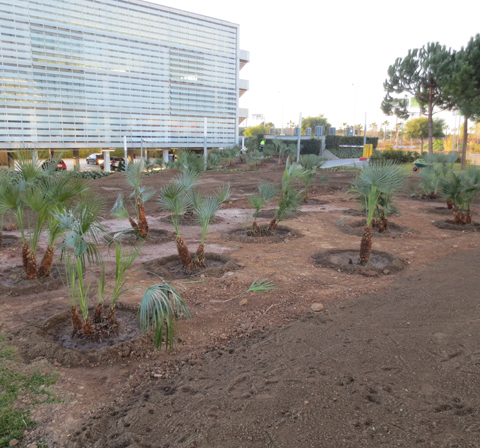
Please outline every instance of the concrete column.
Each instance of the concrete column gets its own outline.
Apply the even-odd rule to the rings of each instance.
[[[7,155],[8,161],[8,165],[9,169],[14,169],[15,167],[14,152],[8,152]]]
[[[80,164],[79,149],[73,149],[73,150],[74,168],[79,170],[80,168]]]
[[[36,150],[32,150],[31,153],[31,158],[33,163],[37,164],[38,162],[38,151]]]
[[[169,162],[169,157],[168,159],[169,153],[168,149],[163,149],[163,159],[165,164]]]
[[[104,153],[103,151],[104,157],[104,168],[105,172],[111,172],[110,157],[110,151],[105,151]]]
[[[132,162],[134,159],[134,149],[128,149],[127,152],[128,162]]]

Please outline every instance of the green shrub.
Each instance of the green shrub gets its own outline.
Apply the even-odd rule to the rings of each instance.
[[[389,160],[399,164],[411,163],[422,156],[419,153],[415,151],[391,150],[386,150],[381,152],[377,151],[373,154],[371,160]]]

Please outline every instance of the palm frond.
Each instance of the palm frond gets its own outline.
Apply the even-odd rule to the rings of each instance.
[[[258,278],[253,281],[248,289],[248,291],[253,292],[262,292],[270,290],[277,289],[277,288],[272,282],[267,279],[265,279],[259,280]]]
[[[222,203],[226,201],[231,197],[230,182],[226,183],[228,184],[224,184],[218,187],[214,194],[215,194],[215,196],[219,202],[220,203]]]
[[[153,285],[146,289],[141,301],[139,314],[140,328],[142,332],[146,332],[151,329],[155,329],[154,338],[154,345],[155,349],[160,349],[163,341],[164,329],[165,331],[165,346],[167,351],[173,349],[175,332],[175,323],[177,316],[183,315],[188,319],[190,316],[190,312],[183,299],[171,285],[163,281],[162,283]]]
[[[118,219],[125,219],[129,218],[129,214],[124,204],[124,200],[122,195],[120,194],[110,212],[111,215]]]
[[[263,183],[258,186],[258,189],[265,202],[266,203],[267,203],[274,197],[278,194],[278,192],[277,188],[274,184],[268,183]]]

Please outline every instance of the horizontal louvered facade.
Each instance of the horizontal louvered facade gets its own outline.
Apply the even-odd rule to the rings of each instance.
[[[202,147],[204,139],[204,117],[207,117],[207,139],[209,148],[235,145],[238,132],[239,66],[238,25],[141,1],[97,0],[13,0],[0,0],[0,148],[105,148],[122,146],[125,135],[129,147],[140,147],[142,138],[144,147]]]

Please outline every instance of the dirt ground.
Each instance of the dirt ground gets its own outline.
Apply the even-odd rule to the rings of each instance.
[[[42,439],[51,447],[283,447],[433,446],[438,447],[479,447],[479,322],[477,266],[480,260],[480,234],[436,228],[432,223],[444,218],[435,209],[443,203],[411,200],[409,186],[396,202],[401,216],[390,218],[396,225],[409,228],[409,232],[374,239],[373,249],[389,254],[404,264],[403,271],[353,275],[317,265],[313,256],[321,251],[359,249],[360,237],[342,232],[340,226],[359,220],[352,211],[359,207],[346,193],[353,176],[352,172],[330,172],[328,181],[313,185],[310,202],[303,206],[300,214],[281,223],[294,231],[296,237],[268,243],[249,244],[230,241],[226,234],[244,226],[248,215],[253,215],[245,198],[263,181],[279,182],[283,171],[275,165],[256,171],[210,172],[201,177],[199,189],[208,194],[229,180],[234,193],[207,237],[205,251],[235,259],[235,267],[219,276],[197,276],[194,283],[174,279],[194,317],[178,324],[178,342],[173,354],[150,351],[150,344],[124,345],[115,356],[104,356],[71,368],[67,357],[55,358],[55,349],[43,352],[48,335],[43,322],[69,309],[63,287],[28,294],[25,290],[18,296],[4,288],[0,297],[0,332],[17,345],[25,363],[51,363],[61,376],[52,389],[63,402],[41,405],[31,415],[39,423],[25,434],[24,445]],[[177,253],[173,240],[145,245],[133,269],[141,270],[145,264]],[[107,211],[126,186],[120,174],[96,180],[92,187],[107,200]],[[18,248],[4,246],[0,251],[0,279],[22,262]],[[154,199],[145,207],[151,228],[172,232],[173,226],[165,222]],[[244,293],[254,279],[269,279],[278,289],[264,293]],[[145,185],[160,188],[177,173],[172,170],[145,177]],[[192,251],[201,239],[198,227],[184,225],[181,234]],[[142,271],[131,272],[128,285],[148,286],[156,280]],[[128,221],[115,221],[105,215],[105,225],[112,233],[128,227]],[[139,303],[142,292],[134,290],[121,301],[132,306]],[[409,183],[414,185],[418,179],[411,175]],[[89,273],[93,281],[98,272]],[[476,205],[474,218],[480,214]]]

